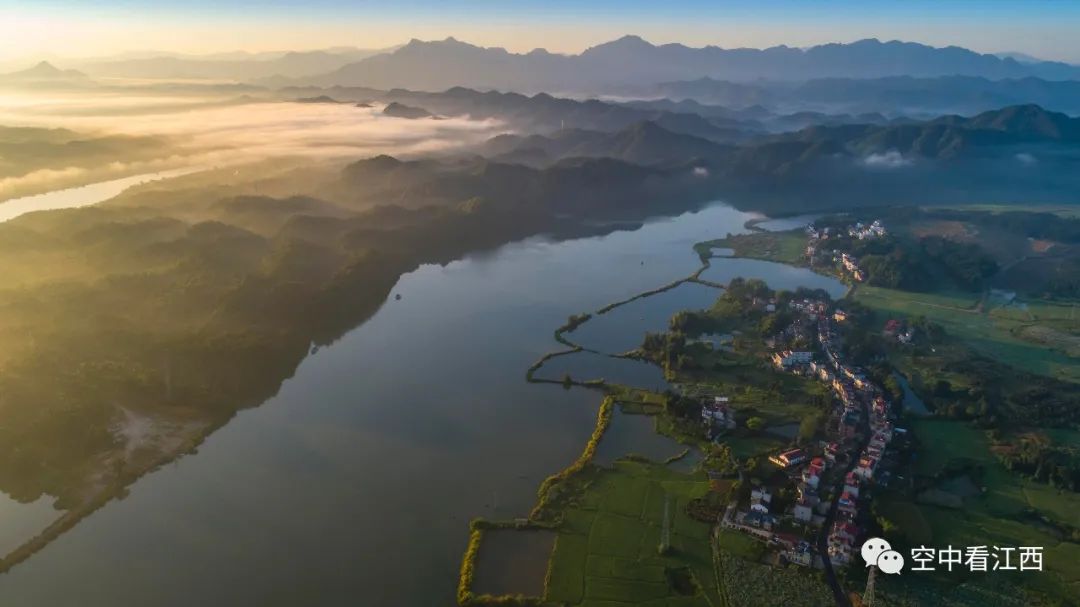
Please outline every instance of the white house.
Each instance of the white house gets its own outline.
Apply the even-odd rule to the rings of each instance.
[[[813,512],[811,507],[806,501],[800,501],[795,504],[794,511],[794,518],[798,521],[806,523],[810,522],[813,517]]]

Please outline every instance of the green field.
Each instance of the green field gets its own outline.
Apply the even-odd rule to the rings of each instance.
[[[765,552],[765,546],[763,542],[745,533],[728,529],[720,529],[717,534],[717,544],[719,548],[739,557],[753,562],[760,561]]]
[[[674,378],[676,382],[703,394],[725,394],[731,397],[733,407],[744,415],[755,415],[765,418],[768,426],[797,423],[806,416],[820,410],[819,402],[828,402],[829,388],[816,380],[778,372],[750,355],[738,354],[739,362],[733,363],[725,358],[733,355],[722,353],[708,353],[695,359],[697,365],[708,370],[682,371]]]
[[[1013,204],[1003,203],[999,204],[942,205],[929,208],[954,209],[997,213],[1013,211],[1021,211],[1053,213],[1063,217],[1080,217],[1080,205],[1029,204]]]
[[[1054,596],[1075,597],[1080,585],[1080,544],[1063,541],[1048,527],[1037,526],[1028,514],[1032,509],[1051,520],[1073,526],[1080,526],[1080,494],[1058,491],[1048,486],[1032,482],[1008,471],[997,461],[983,432],[963,422],[935,420],[921,420],[910,423],[920,445],[915,471],[919,475],[930,476],[942,470],[949,462],[961,459],[982,464],[983,470],[980,480],[982,494],[966,498],[962,509],[952,509],[918,503],[889,494],[879,506],[879,511],[899,525],[910,543],[937,547],[986,545],[1009,546],[1043,546],[1045,572],[1039,575],[1017,574],[1016,580]]]
[[[683,475],[661,466],[631,461],[615,463],[613,469],[600,471],[578,504],[567,507],[564,522],[559,530],[550,564],[546,598],[550,602],[599,607],[616,607],[620,605],[677,606],[719,606],[723,604],[719,595],[709,540],[710,526],[690,519],[685,513],[686,502],[707,492],[707,484],[704,475]],[[671,497],[671,551],[664,556],[658,553],[666,495]],[[692,584],[679,588],[672,581],[672,576],[681,576]]]
[[[1074,382],[1080,382],[1080,314],[1073,306],[1039,302],[1001,306],[991,298],[980,304],[980,295],[968,293],[918,293],[860,285],[855,292],[855,300],[876,310],[882,318],[912,318],[921,315],[943,326],[948,333],[961,339],[977,352],[1004,364],[1038,374]]]
[[[823,580],[820,572],[796,566],[783,568],[749,561],[725,550],[720,550],[718,558],[727,605],[731,607],[831,607],[836,602],[829,588]]]
[[[755,232],[747,234],[731,235],[725,238],[695,244],[694,249],[703,260],[711,256],[714,249],[731,249],[735,257],[759,259],[794,265],[805,265],[805,250],[807,243],[806,234],[800,229],[780,232]]]

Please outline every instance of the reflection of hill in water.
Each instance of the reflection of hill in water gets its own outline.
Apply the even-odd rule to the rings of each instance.
[[[201,197],[179,189],[174,193],[155,189],[124,197],[124,203],[21,217],[0,225],[0,240],[21,245],[0,251],[0,265],[10,282],[25,289],[0,293],[7,339],[0,385],[5,422],[0,431],[0,487],[23,502],[52,494],[74,519],[98,507],[146,472],[194,449],[208,432],[226,423],[238,410],[257,405],[274,395],[307,355],[311,344],[328,344],[376,311],[400,276],[423,263],[446,263],[472,250],[489,248],[545,230],[572,237],[579,232],[577,220],[564,215],[557,219],[540,208],[522,214],[510,201],[464,207],[432,207],[398,214],[367,210],[369,203],[353,200],[344,207],[308,198],[235,197],[214,203],[214,189],[204,189]],[[129,415],[136,414],[150,422],[133,435]],[[64,281],[64,289],[49,288],[43,280]],[[67,262],[73,257],[86,260],[82,265]]]

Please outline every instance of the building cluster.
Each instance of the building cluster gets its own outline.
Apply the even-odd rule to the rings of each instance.
[[[827,362],[818,366],[819,379],[829,383],[838,402],[831,431],[837,440],[826,447],[826,456],[836,459],[843,455],[850,458],[845,461],[854,464],[844,476],[842,487],[837,498],[835,519],[828,532],[827,544],[830,561],[837,565],[845,565],[850,562],[857,546],[856,541],[860,531],[857,524],[861,509],[867,507],[868,496],[865,488],[871,484],[888,484],[888,473],[883,471],[881,466],[894,433],[891,407],[882,390],[865,376],[862,370],[846,363],[841,354],[838,334],[829,318],[825,317],[819,323],[819,341]]]
[[[736,422],[734,412],[730,405],[728,397],[722,396],[715,396],[710,399],[706,399],[702,405],[701,413],[707,439],[711,440],[716,436],[736,427]]]
[[[812,360],[812,353],[808,351],[799,351],[785,350],[785,351],[774,353],[772,359],[776,367],[782,370],[789,370],[797,366],[802,366],[809,365]]]
[[[802,449],[793,449],[782,453],[769,457],[769,461],[784,469],[789,469],[802,463],[806,460],[806,455]]]
[[[805,253],[812,265],[820,250],[823,256],[823,261],[829,259],[852,277],[857,283],[866,280],[866,273],[855,256],[839,251],[834,248],[830,251],[821,249],[823,243],[841,236],[846,236],[860,240],[865,240],[883,237],[887,235],[887,231],[879,218],[868,224],[858,223],[837,231],[831,227],[817,228],[812,224],[806,227],[808,240]]]
[[[853,238],[864,240],[883,237],[888,233],[880,220],[874,220],[871,224],[865,225],[861,223],[857,223],[848,228],[848,235]]]
[[[865,273],[859,265],[857,258],[845,252],[840,253],[836,256],[834,251],[834,261],[838,262],[840,266],[850,274],[854,280],[860,282],[865,279]]]
[[[830,503],[820,498],[819,491],[824,483],[823,476],[828,464],[823,456],[811,456],[805,449],[792,449],[769,457],[769,461],[785,471],[788,478],[796,484],[796,500],[789,511],[781,512],[775,508],[772,492],[767,487],[756,487],[751,490],[748,509],[739,511],[734,503],[729,506],[722,520],[723,527],[741,531],[763,540],[777,549],[786,561],[803,566],[822,566],[813,547],[813,536],[824,524]],[[804,533],[792,533],[801,525]],[[785,520],[797,525],[785,524]]]
[[[903,321],[896,319],[888,319],[882,330],[882,335],[887,339],[895,339],[898,343],[905,344],[910,344],[914,338],[914,328],[906,325]]]
[[[823,525],[831,508],[835,508],[834,520],[825,532],[828,555],[833,564],[844,565],[850,562],[857,546],[860,515],[868,509],[868,486],[888,483],[888,474],[882,465],[894,433],[891,409],[883,391],[860,369],[844,360],[837,323],[846,321],[847,315],[842,309],[827,313],[827,306],[806,302],[800,310],[816,324],[820,358],[809,352],[779,351],[772,356],[772,364],[783,371],[811,376],[828,385],[835,397],[836,405],[827,428],[828,438],[820,443],[814,455],[803,449],[790,450],[770,457],[771,462],[785,471],[797,483],[797,496],[791,514],[794,521],[811,527]],[[743,516],[735,520],[759,530],[765,528],[764,522],[773,523],[775,514],[759,504],[753,517]],[[790,562],[805,560],[796,545],[785,554]],[[836,470],[826,481],[827,469]]]

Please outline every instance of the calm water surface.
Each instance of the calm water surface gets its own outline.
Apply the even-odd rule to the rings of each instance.
[[[123,605],[279,606],[309,605],[436,606],[453,604],[457,572],[472,516],[511,517],[527,514],[540,481],[576,458],[592,430],[600,397],[595,391],[525,383],[524,370],[543,353],[559,348],[551,334],[572,313],[591,310],[692,273],[700,264],[690,247],[697,241],[742,231],[748,215],[721,205],[704,211],[649,223],[639,230],[565,242],[534,239],[442,266],[426,266],[402,277],[388,302],[368,321],[306,359],[273,399],[241,414],[207,439],[197,452],[137,481],[128,495],[93,514],[34,557],[0,578],[0,604],[96,607]],[[708,278],[721,282],[735,275],[759,276],[776,287],[825,286],[838,293],[843,285],[801,269],[744,260],[716,260]],[[699,306],[714,293],[688,288],[665,300],[670,309],[638,313],[644,324],[618,322],[639,336],[678,309]],[[619,349],[625,344],[610,338],[599,345]]]
[[[567,336],[570,340],[587,348],[607,353],[621,353],[640,347],[646,332],[667,331],[672,313],[682,310],[695,310],[709,308],[724,291],[697,283],[688,282],[666,291],[627,303],[600,315],[596,315]]]
[[[143,174],[35,195],[0,201],[0,223],[30,212],[74,208],[93,205],[114,197],[133,186],[157,180],[181,176],[201,169],[189,167],[153,173]]]

